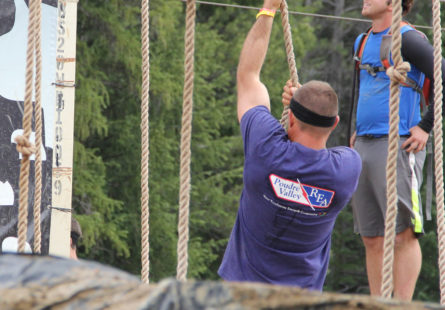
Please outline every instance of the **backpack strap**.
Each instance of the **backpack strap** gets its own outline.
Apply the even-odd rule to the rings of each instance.
[[[433,168],[433,157],[434,157],[431,137],[430,137],[427,142],[426,149],[427,163],[426,184],[426,195],[425,210],[426,220],[431,221],[432,219],[431,213],[432,207],[433,185],[433,177],[434,173]]]
[[[391,33],[383,36],[380,48],[380,59],[383,67],[372,68],[376,71],[385,71],[391,66],[390,59],[392,40]],[[421,102],[421,108],[424,109],[426,108],[426,101],[424,92],[424,88],[420,87],[416,81],[407,76],[405,81],[401,83],[403,86],[411,88],[420,94]],[[409,25],[407,22],[401,22],[405,25]]]
[[[361,57],[363,53],[364,47],[372,29],[371,26],[366,32],[362,34],[359,44],[357,48],[354,52],[353,59],[354,63],[353,84],[352,89],[351,100],[349,110],[348,124],[347,131],[347,137],[346,146],[349,146],[350,139],[352,135],[352,128],[354,111],[357,101],[358,96],[357,95],[359,87],[359,68],[361,61]]]
[[[366,43],[372,30],[372,27],[371,27],[364,33],[363,33],[358,46],[354,53],[353,60],[354,60],[357,67],[358,70],[361,63],[361,60]]]
[[[370,75],[375,76],[376,76],[377,72],[385,72],[386,70],[386,68],[382,66],[377,67],[369,65],[370,64],[359,64],[359,69],[366,70]]]

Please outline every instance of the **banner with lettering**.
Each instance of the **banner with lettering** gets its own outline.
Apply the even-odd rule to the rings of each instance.
[[[25,87],[25,75],[27,40],[28,14],[28,0],[0,0],[0,243],[4,251],[12,250],[14,246],[14,240],[17,236],[19,184],[21,155],[17,152],[14,138],[23,132],[22,124]],[[42,112],[43,130],[42,137],[42,191],[41,214],[42,244],[42,253],[47,255],[49,247],[49,239],[52,192],[52,177],[55,112],[56,108],[56,60],[58,13],[57,0],[43,0],[41,5],[42,11]],[[31,157],[27,240],[29,248],[33,247],[34,236],[33,203],[35,189],[34,170],[35,157]],[[31,141],[35,142],[34,121]]]

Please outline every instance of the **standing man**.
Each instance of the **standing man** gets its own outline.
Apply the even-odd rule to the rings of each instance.
[[[392,22],[392,5],[390,0],[363,0],[362,15],[372,20],[372,27],[366,40],[362,40],[363,33],[357,38],[354,47],[357,56],[361,46],[363,50],[360,61],[359,80],[360,84],[357,111],[356,131],[350,141],[351,147],[355,147],[362,160],[363,168],[357,190],[353,198],[354,230],[361,235],[366,251],[366,266],[371,295],[381,295],[384,230],[386,210],[386,162],[388,145],[390,80],[385,71],[380,59],[382,37],[389,33]],[[400,97],[399,127],[400,143],[397,167],[398,214],[397,219],[393,273],[394,287],[394,297],[403,300],[412,300],[416,282],[420,271],[422,258],[418,238],[424,233],[421,202],[419,192],[422,181],[422,170],[425,158],[425,146],[433,124],[433,108],[431,103],[422,119],[420,111],[422,96],[421,91],[425,77],[433,79],[433,49],[424,35],[409,25],[403,24],[401,28],[402,40],[402,56],[411,66],[408,76],[418,88],[401,86]],[[403,15],[407,15],[413,4],[413,0],[402,0]]]
[[[260,80],[260,73],[268,48],[274,13],[280,6],[281,0],[265,0],[255,23],[247,36],[241,52],[237,74],[237,108],[244,144],[245,159],[243,180],[244,184],[237,216],[219,272],[220,277],[228,281],[249,281],[298,286],[314,290],[322,290],[328,265],[332,231],[337,215],[350,199],[357,185],[361,164],[358,154],[348,147],[326,148],[326,140],[339,122],[337,93],[326,83],[318,81],[307,82],[297,90],[285,88],[285,92],[294,92],[290,105],[288,134],[270,113],[270,104],[267,90]],[[283,99],[284,104],[289,104],[289,100]]]

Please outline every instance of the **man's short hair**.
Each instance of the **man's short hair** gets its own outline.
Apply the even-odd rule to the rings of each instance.
[[[82,236],[82,231],[80,225],[77,220],[73,217],[72,216],[71,223],[71,231],[70,235],[72,240],[72,244],[73,248],[77,248],[78,242],[79,240]]]
[[[303,106],[311,111],[320,115],[330,117],[337,116],[338,112],[338,98],[334,90],[328,83],[320,81],[314,80],[306,83],[296,90],[294,94],[293,98]]]
[[[410,11],[413,5],[414,1],[415,0],[402,0],[403,16],[407,15]]]
[[[414,0],[402,0],[402,15],[405,16],[409,13],[413,5]],[[390,5],[392,2],[392,0],[387,0],[387,5]]]

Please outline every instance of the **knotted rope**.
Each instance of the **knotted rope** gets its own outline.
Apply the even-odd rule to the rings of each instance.
[[[196,4],[196,0],[187,0],[186,13],[185,48],[185,65],[184,63],[185,74],[183,96],[183,109],[182,118],[181,141],[180,170],[179,216],[178,227],[178,238],[177,253],[178,257],[177,274],[177,279],[182,281],[186,280],[188,262],[189,217],[190,189],[190,173],[191,151],[190,147],[191,143],[192,117],[193,104],[194,66],[194,38],[195,32]]]
[[[33,72],[34,62],[35,40],[35,32],[38,15],[37,10],[40,10],[40,0],[29,0],[29,7],[28,32],[26,67],[26,80],[24,105],[23,124],[23,136],[16,137],[17,149],[22,155],[20,171],[19,190],[20,188],[19,201],[18,237],[18,252],[24,253],[25,248],[27,229],[28,203],[29,171],[30,163],[29,158],[34,151],[33,147],[29,141],[30,135],[32,131],[32,112]]]
[[[42,141],[42,123],[41,100],[41,76],[42,66],[41,43],[41,17],[40,0],[39,3],[39,8],[36,13],[35,42],[36,67],[35,88],[35,141],[36,145],[35,168],[35,180],[34,203],[33,209],[34,221],[34,253],[41,253],[41,230],[40,217],[41,211],[42,167],[41,155]]]
[[[141,27],[142,77],[141,110],[141,244],[141,263],[142,267],[141,276],[141,280],[145,283],[149,283],[149,73],[150,69],[149,56],[149,0],[142,0],[141,7],[141,15],[142,23]]]
[[[386,298],[390,298],[393,290],[393,278],[392,276],[394,256],[395,230],[397,211],[397,203],[398,199],[397,192],[397,163],[399,135],[398,131],[399,119],[399,83],[405,79],[407,73],[410,69],[409,64],[403,62],[401,55],[401,39],[400,26],[402,19],[402,9],[401,0],[396,0],[392,2],[393,9],[392,24],[391,28],[392,38],[392,51],[394,65],[386,71],[391,80],[390,85],[390,116],[388,148],[388,153],[386,169],[387,185],[387,191],[386,195],[387,201],[387,207],[385,225],[384,254],[383,260],[382,283],[382,296]]]
[[[440,0],[433,0],[433,7],[434,51],[434,92],[435,96],[434,101],[434,124],[435,168],[437,221],[439,252],[439,266],[440,280],[441,304],[445,305],[445,222],[444,199],[443,168],[443,138],[442,125],[443,121],[442,112],[443,89],[442,84],[442,47],[440,7]]]
[[[35,153],[36,149],[36,148],[24,135],[20,135],[15,137],[16,146],[16,150],[24,156],[30,157],[31,155]]]
[[[297,70],[296,66],[295,57],[294,53],[291,29],[289,21],[289,17],[288,6],[286,0],[282,0],[280,8],[282,21],[282,25],[284,34],[285,45],[290,74],[291,78],[292,84],[295,88],[298,85],[299,79]],[[280,122],[283,127],[287,130],[288,124],[288,114],[289,106],[284,106],[284,107]]]
[[[386,72],[386,73],[390,78],[392,82],[393,80],[396,84],[400,84],[406,80],[407,72],[409,72],[411,67],[409,63],[407,62],[402,62],[397,68],[397,69],[393,66],[389,67]]]

